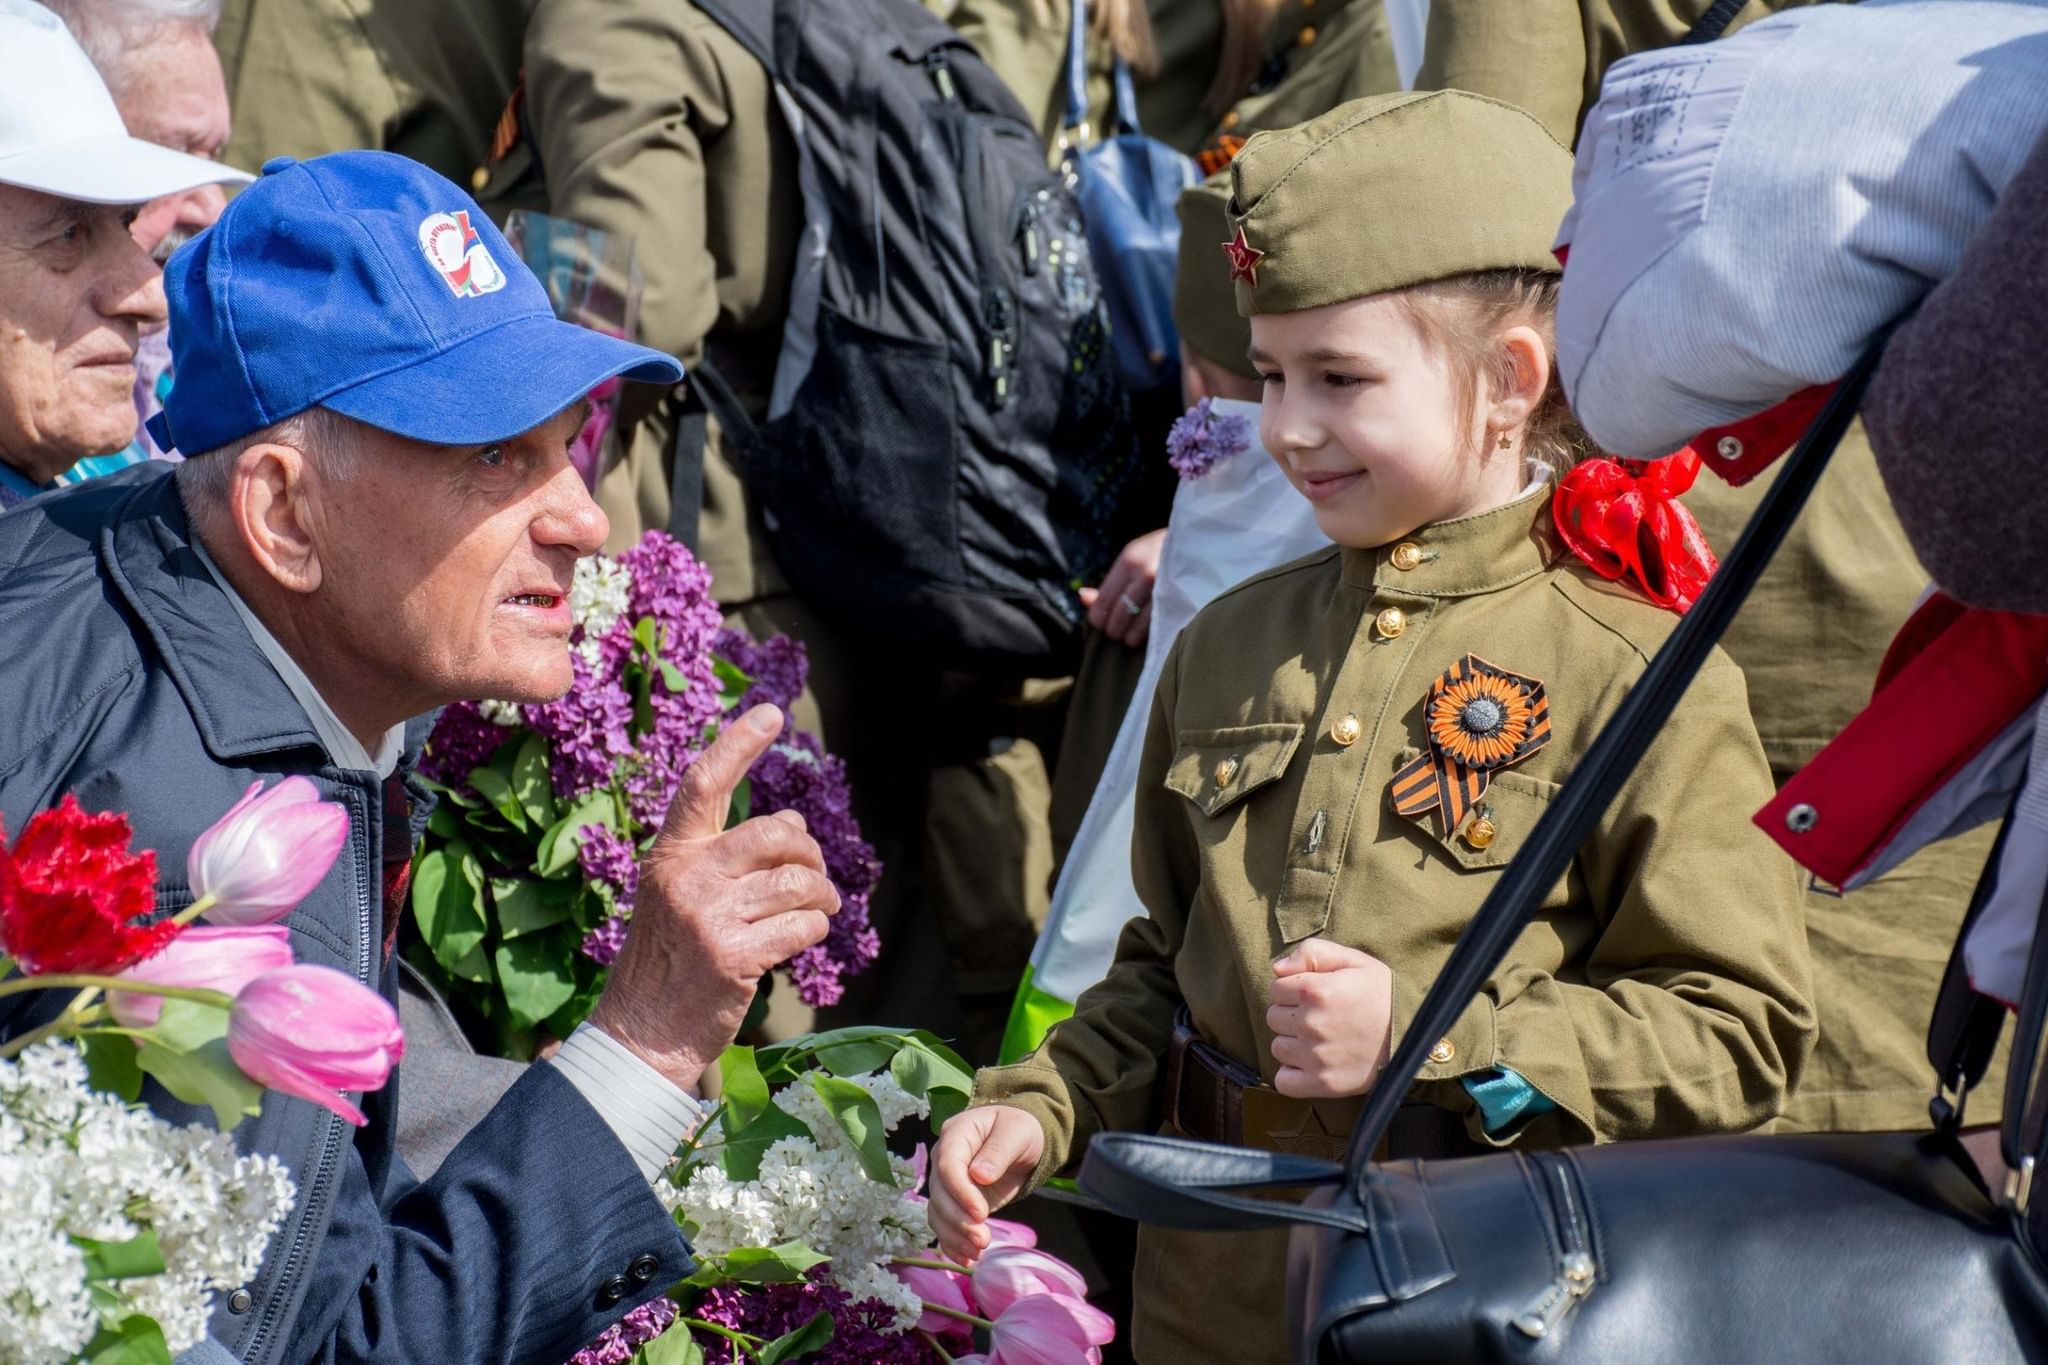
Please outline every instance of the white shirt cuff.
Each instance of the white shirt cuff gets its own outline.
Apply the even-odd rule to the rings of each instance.
[[[586,1022],[575,1028],[551,1060],[613,1131],[650,1182],[669,1164],[681,1139],[700,1122],[704,1111],[698,1100],[676,1086],[600,1028]]]

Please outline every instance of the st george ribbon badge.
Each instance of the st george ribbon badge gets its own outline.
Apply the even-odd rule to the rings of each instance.
[[[1396,774],[1389,790],[1395,811],[1406,818],[1419,819],[1432,809],[1442,809],[1446,834],[1459,827],[1469,809],[1484,796],[1494,771],[1516,764],[1547,744],[1551,735],[1544,683],[1499,668],[1469,653],[1432,683],[1424,705],[1429,741],[1425,751]]]

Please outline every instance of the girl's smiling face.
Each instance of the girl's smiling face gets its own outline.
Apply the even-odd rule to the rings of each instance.
[[[1534,403],[1519,394],[1526,381],[1539,396],[1548,380],[1548,351],[1531,328],[1515,327],[1497,340],[1514,353],[1518,393],[1503,395],[1462,385],[1455,359],[1423,333],[1412,311],[1417,304],[1388,293],[1291,313],[1252,316],[1251,359],[1264,379],[1261,440],[1296,489],[1311,501],[1320,529],[1339,545],[1368,549],[1393,542],[1424,525],[1483,512],[1513,500],[1526,483],[1518,429]],[[1509,448],[1499,448],[1497,436],[1510,434]]]

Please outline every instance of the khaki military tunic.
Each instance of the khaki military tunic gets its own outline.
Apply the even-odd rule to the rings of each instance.
[[[977,1101],[1017,1104],[1040,1118],[1049,1139],[1038,1179],[1075,1164],[1096,1131],[1158,1129],[1174,1008],[1183,1001],[1207,1040],[1273,1079],[1266,1015],[1273,960],[1315,934],[1375,954],[1392,968],[1396,1042],[1472,914],[1677,621],[1554,552],[1545,494],[1485,514],[1416,531],[1412,551],[1333,549],[1248,581],[1202,611],[1176,644],[1156,697],[1139,779],[1132,874],[1149,914],[1126,925],[1112,970],[1029,1060],[980,1074]],[[1770,1121],[1801,1070],[1815,1030],[1794,866],[1749,821],[1773,790],[1735,665],[1717,652],[1526,931],[1423,1070],[1413,1096],[1464,1114],[1475,1138],[1547,1144],[1746,1130]],[[1285,1360],[1283,1237],[1180,1234],[1144,1227],[1139,1238],[1136,1351],[1146,1362]],[[1421,706],[1432,681],[1467,654],[1546,684],[1553,739],[1518,765],[1496,772],[1483,799],[1498,833],[1482,847],[1432,814],[1417,823],[1388,805],[1389,781],[1425,741]],[[1506,1139],[1486,1138],[1459,1078],[1502,1067],[1515,1071],[1558,1106]],[[1359,1107],[1356,1100],[1316,1105],[1315,1127],[1346,1133]]]
[[[1624,56],[1677,43],[1709,7],[1713,0],[1451,0],[1430,5],[1423,58],[1415,89],[1463,89],[1503,99],[1533,113],[1566,147],[1574,144],[1582,112],[1596,102],[1606,69]],[[1810,0],[1748,0],[1728,26],[1729,33],[1754,20]]]
[[[741,399],[759,410],[765,403],[787,309],[787,287],[803,213],[796,185],[796,155],[762,66],[693,4],[630,6],[607,0],[542,0],[535,8],[526,46],[526,98],[551,214],[631,237],[643,281],[639,339],[693,366],[708,353]],[[611,549],[629,546],[646,529],[667,527],[670,501],[669,464],[680,403],[649,394],[621,413],[622,456],[599,485],[599,500],[612,519]],[[737,605],[784,588],[724,442],[714,437],[707,452],[699,548],[724,603]]]
[[[1224,33],[1220,0],[1153,0],[1150,11],[1159,61],[1156,75],[1137,81],[1139,113],[1144,132],[1192,156],[1214,146],[1219,133],[1246,136],[1259,129],[1292,126],[1349,100],[1399,89],[1388,26],[1378,0],[1284,0],[1269,31],[1263,68],[1275,74],[1220,116],[1205,104]],[[1065,62],[1071,10],[1067,0],[925,0],[974,44],[1022,103],[1055,153],[1065,114]],[[1094,137],[1103,134],[1110,105],[1110,54],[1104,44],[1090,42],[1087,118]]]
[[[279,154],[304,159],[339,150],[370,148],[406,154],[467,188],[488,157],[495,129],[516,81],[531,0],[226,0],[215,35],[230,97],[233,132],[222,159],[251,172]]]

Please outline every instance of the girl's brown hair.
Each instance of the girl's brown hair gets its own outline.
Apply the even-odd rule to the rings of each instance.
[[[1452,360],[1461,413],[1470,413],[1484,393],[1510,389],[1515,381],[1512,357],[1495,341],[1503,330],[1525,325],[1539,332],[1551,357],[1548,388],[1524,426],[1524,455],[1544,462],[1558,478],[1596,450],[1566,403],[1556,363],[1555,324],[1561,274],[1515,267],[1463,275],[1398,291],[1403,306],[1424,337]]]

